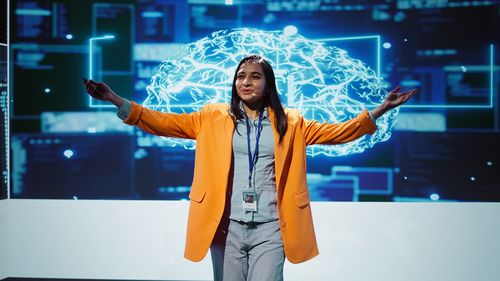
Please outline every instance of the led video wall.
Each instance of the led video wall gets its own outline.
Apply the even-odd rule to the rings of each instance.
[[[10,0],[9,59],[7,64],[7,48],[2,48],[2,111],[5,115],[2,127],[10,127],[10,140],[2,148],[4,167],[3,197],[7,197],[7,179],[10,198],[55,199],[102,199],[187,200],[193,177],[195,141],[156,137],[122,123],[113,105],[90,99],[81,85],[82,77],[106,82],[120,95],[155,110],[180,113],[199,110],[206,103],[229,103],[233,73],[239,61],[247,54],[260,54],[270,61],[275,72],[280,98],[285,107],[299,109],[305,118],[334,123],[346,121],[365,109],[374,109],[390,90],[400,84],[404,89],[419,88],[419,93],[406,104],[377,120],[378,132],[351,143],[331,146],[315,145],[307,148],[307,177],[311,198],[315,201],[393,201],[397,202],[500,201],[500,155],[495,148],[500,141],[499,90],[499,5],[494,1],[262,1],[194,0],[82,1]],[[7,68],[9,73],[10,104],[7,98]],[[4,128],[1,140],[7,140]]]

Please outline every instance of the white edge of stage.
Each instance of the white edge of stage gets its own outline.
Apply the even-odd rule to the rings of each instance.
[[[35,278],[131,279],[152,280],[212,280],[210,253],[201,263],[193,263],[183,258],[188,209],[189,201],[118,201],[96,200],[35,200],[11,199],[0,201],[0,276]],[[313,260],[300,264],[285,263],[285,280],[334,280],[338,281],[375,280],[393,281],[406,280],[500,280],[500,242],[500,203],[406,203],[312,202],[312,208],[320,255]]]
[[[9,252],[8,229],[8,200],[0,200],[0,280],[8,277],[8,266],[9,268],[8,257]]]

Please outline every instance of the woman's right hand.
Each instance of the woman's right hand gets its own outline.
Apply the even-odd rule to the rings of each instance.
[[[94,98],[98,100],[105,101],[109,101],[116,105],[118,107],[120,107],[122,103],[122,98],[115,93],[108,85],[102,82],[97,82],[83,78],[83,84],[85,88],[85,91]]]

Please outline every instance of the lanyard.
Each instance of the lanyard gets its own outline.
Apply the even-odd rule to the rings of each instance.
[[[256,141],[254,153],[252,156],[250,145],[250,124],[247,115],[245,119],[247,130],[247,141],[248,148],[249,170],[249,187],[253,186],[251,184],[253,169],[256,162],[259,148],[259,141],[262,129],[262,125],[261,124],[263,116],[263,112],[261,111],[259,116],[259,120],[257,130],[256,137]]]

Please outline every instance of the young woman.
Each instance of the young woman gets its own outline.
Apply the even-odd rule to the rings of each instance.
[[[179,114],[154,111],[120,97],[105,84],[84,79],[85,91],[98,100],[109,101],[119,108],[118,115],[127,124],[136,126],[152,134],[197,140],[193,183],[189,196],[190,204],[185,252],[185,258],[194,261],[202,261],[210,247],[215,280],[243,281],[248,280],[283,280],[283,267],[285,255],[291,263],[299,263],[315,257],[318,253],[311,212],[309,194],[306,181],[306,146],[316,144],[337,144],[352,141],[366,134],[373,134],[376,129],[375,120],[389,110],[402,104],[415,94],[416,90],[399,92],[400,86],[390,92],[382,104],[370,112],[365,110],[356,117],[346,122],[338,124],[323,123],[304,119],[297,110],[285,110],[280,102],[271,65],[259,55],[244,57],[237,67],[233,81],[231,104],[206,104],[201,111]]]

